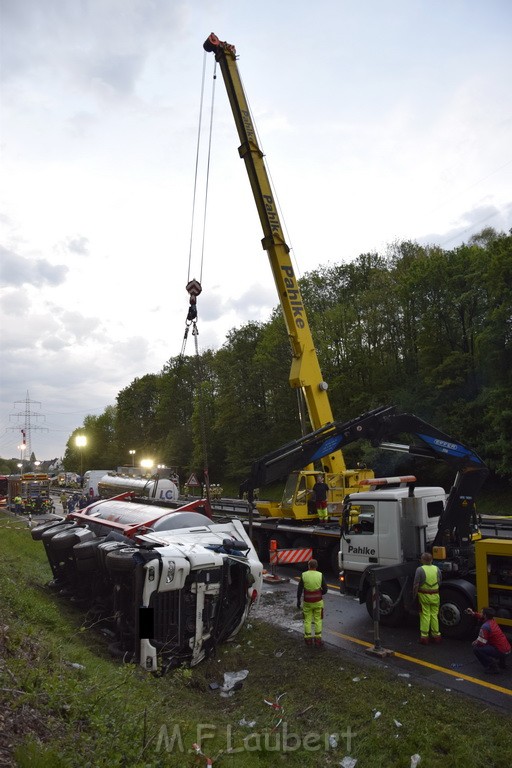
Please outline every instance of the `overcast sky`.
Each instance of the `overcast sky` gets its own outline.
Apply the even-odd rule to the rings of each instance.
[[[0,457],[17,457],[26,409],[31,413],[31,448],[40,460],[63,456],[67,438],[88,414],[99,415],[134,378],[160,371],[167,360],[180,353],[189,303],[185,287],[189,276],[202,279],[203,291],[198,303],[199,348],[222,346],[227,331],[250,320],[265,321],[278,302],[244,165],[238,156],[238,140],[221,77],[217,78],[203,267],[200,271],[205,171],[199,173],[194,234],[190,250],[192,207],[205,39],[211,31],[236,46],[242,76],[274,183],[299,274],[371,251],[385,252],[387,245],[403,238],[453,248],[487,225],[506,232],[512,227],[512,110],[510,97],[512,9],[510,0],[283,0],[43,0],[1,0],[1,122],[0,243],[2,270],[0,301],[1,345]],[[214,57],[207,56],[201,168],[206,155]]]

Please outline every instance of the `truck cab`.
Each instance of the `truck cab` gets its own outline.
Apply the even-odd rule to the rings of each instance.
[[[363,577],[371,566],[393,566],[409,561],[418,561],[422,552],[427,550],[437,533],[439,518],[443,510],[446,498],[445,490],[440,487],[406,487],[402,484],[398,487],[379,489],[348,496],[345,503],[339,565],[344,574],[347,589],[357,591]]]
[[[95,625],[107,631],[112,640],[109,649],[117,656],[137,663],[149,672],[160,672],[186,663],[193,666],[214,653],[219,644],[232,640],[242,627],[252,606],[256,604],[261,593],[263,568],[252,543],[239,519],[215,524],[201,512],[207,505],[206,499],[191,502],[174,510],[131,500],[126,494],[115,499],[97,502],[82,510],[70,513],[65,520],[47,522],[31,530],[32,539],[43,544],[53,576],[50,587],[70,596],[75,604],[96,615]]]

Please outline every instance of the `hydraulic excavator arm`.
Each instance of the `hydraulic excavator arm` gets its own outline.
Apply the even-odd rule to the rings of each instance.
[[[295,441],[289,443],[255,461],[248,479],[242,484],[241,490],[247,492],[250,499],[254,488],[270,483],[309,463],[319,460],[330,453],[358,440],[369,440],[374,447],[408,453],[414,456],[440,459],[455,468],[456,476],[439,523],[439,531],[435,544],[440,544],[444,536],[453,541],[466,542],[470,535],[471,521],[474,514],[474,498],[483,484],[489,472],[481,458],[471,449],[414,415],[406,413],[398,414],[395,407],[380,407],[349,421],[332,423]],[[413,436],[416,441],[411,444],[394,443],[389,441],[405,435]]]

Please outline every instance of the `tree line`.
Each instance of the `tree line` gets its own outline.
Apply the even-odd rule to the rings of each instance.
[[[379,405],[396,405],[400,410],[412,412],[470,446],[486,461],[496,479],[509,482],[512,473],[512,235],[486,229],[452,251],[407,241],[391,244],[385,254],[367,253],[350,262],[319,267],[299,281],[324,378],[328,383],[334,419],[344,421]],[[87,468],[110,468],[129,463],[128,450],[137,450],[137,457],[157,455],[159,463],[178,468],[183,479],[192,471],[200,474],[207,465],[211,482],[236,484],[246,476],[252,460],[300,435],[296,394],[287,383],[292,353],[279,306],[266,323],[250,322],[229,332],[221,349],[171,358],[159,374],[148,374],[132,381],[100,416],[87,416],[83,424],[69,437],[64,458],[65,468],[76,469],[80,457],[73,438],[78,432],[87,434]],[[370,462],[380,472],[401,466],[399,458],[381,458],[365,445],[348,447],[348,460]]]

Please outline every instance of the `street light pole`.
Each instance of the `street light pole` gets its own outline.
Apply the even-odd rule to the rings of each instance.
[[[132,467],[133,469],[135,465],[134,463],[135,459],[135,455],[136,451],[133,449],[128,451],[132,458]]]
[[[20,451],[20,458],[21,464],[18,464],[19,467],[20,465],[22,469],[21,472],[22,475],[23,471],[23,454],[27,444],[23,443],[19,445],[18,448]]]

